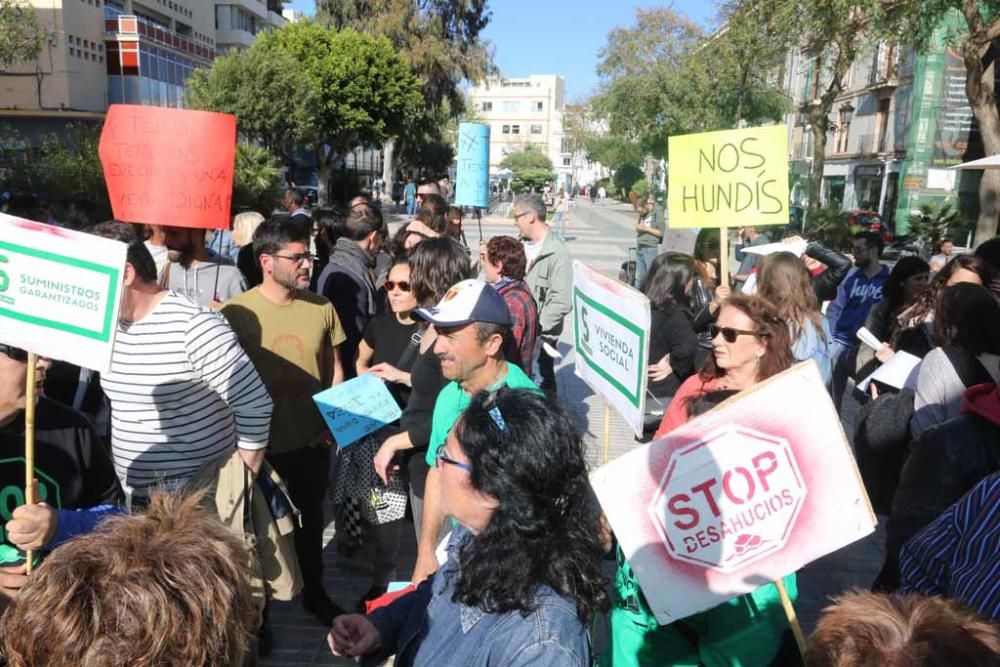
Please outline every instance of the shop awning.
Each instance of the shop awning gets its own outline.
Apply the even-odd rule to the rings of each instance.
[[[1000,169],[1000,154],[991,156],[950,167],[950,169],[962,170],[973,169]]]

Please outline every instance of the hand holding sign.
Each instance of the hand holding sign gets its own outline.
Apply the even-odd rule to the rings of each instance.
[[[124,221],[199,228],[225,229],[229,226],[235,155],[236,119],[231,115],[199,111],[134,105],[111,105],[100,140],[99,152],[115,218]]]
[[[401,410],[382,380],[370,374],[366,374],[325,390],[313,397],[339,447],[343,448],[395,421],[401,416]]]

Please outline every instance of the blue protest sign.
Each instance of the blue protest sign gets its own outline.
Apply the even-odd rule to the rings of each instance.
[[[343,448],[395,421],[401,416],[401,410],[382,380],[368,373],[323,391],[313,397],[339,447]]]
[[[464,122],[459,125],[455,196],[454,201],[456,205],[489,208],[489,159],[490,127],[484,124]]]

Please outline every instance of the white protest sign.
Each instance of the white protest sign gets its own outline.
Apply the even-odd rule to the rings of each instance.
[[[125,244],[83,233],[0,214],[0,342],[26,349],[41,356],[62,360],[87,368],[103,371],[109,367],[118,319],[127,249]]]
[[[908,388],[915,389],[922,359],[904,351],[896,351],[888,361],[880,366],[871,374],[857,385],[858,391],[866,392],[871,381],[876,381],[898,389]]]
[[[764,256],[780,252],[789,252],[798,257],[802,256],[805,252],[807,245],[807,241],[799,239],[794,241],[786,241],[764,244],[756,246],[747,246],[742,248],[741,252],[745,254]]]
[[[642,435],[647,377],[650,319],[650,306],[648,298],[638,291],[620,282],[607,277],[578,261],[573,262],[573,304],[574,342],[576,354],[575,373],[617,410],[638,435]]]
[[[876,521],[838,418],[815,363],[809,360],[747,391],[656,441],[629,453],[595,471],[590,481],[658,622],[664,625],[704,610],[794,572],[810,562],[874,532]]]

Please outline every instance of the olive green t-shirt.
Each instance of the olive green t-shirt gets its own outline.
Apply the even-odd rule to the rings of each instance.
[[[305,448],[326,428],[322,415],[311,397],[326,388],[333,371],[327,364],[325,351],[342,343],[345,335],[335,310],[327,298],[305,291],[299,291],[292,302],[282,305],[268,300],[257,287],[227,301],[221,312],[226,317],[272,398],[274,409],[270,424],[269,453],[285,453]]]

